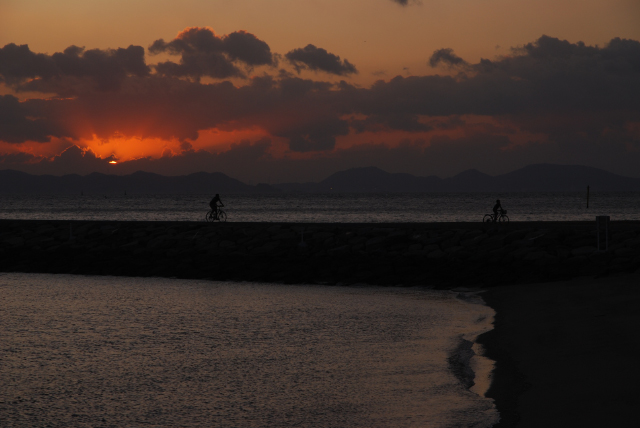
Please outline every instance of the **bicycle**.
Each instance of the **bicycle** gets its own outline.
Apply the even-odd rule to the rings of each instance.
[[[205,217],[205,221],[208,222],[215,222],[213,221],[226,222],[227,220],[227,216],[225,212],[222,209],[218,208],[217,211],[217,215],[216,217],[216,212],[213,211],[215,210],[209,210],[206,215]]]
[[[509,217],[505,214],[507,214],[507,210],[501,210],[498,216],[497,222],[502,223],[508,223],[509,221]],[[494,219],[495,219],[494,214],[485,214],[484,219],[483,217],[483,222],[487,223],[491,223],[495,222]]]

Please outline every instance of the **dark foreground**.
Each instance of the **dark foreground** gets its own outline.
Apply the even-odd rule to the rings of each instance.
[[[542,427],[617,427],[638,427],[638,416],[640,369],[638,358],[640,351],[640,274],[595,278],[581,278],[562,282],[496,287],[483,294],[485,300],[496,312],[493,330],[479,337],[479,341],[486,347],[488,357],[496,361],[492,385],[487,395],[495,400],[501,416],[499,427],[537,428]]]
[[[549,426],[635,426],[638,379],[639,325],[640,283],[635,273],[640,267],[640,222],[611,222],[607,251],[597,251],[595,222],[512,223],[501,227],[476,223],[405,224],[314,224],[145,222],[21,221],[1,220],[0,225],[0,271],[168,277],[289,283],[348,284],[362,283],[397,286],[424,285],[448,289],[460,286],[489,287],[484,300],[497,311],[495,329],[480,338],[497,364],[490,392],[503,418],[502,427]]]
[[[582,222],[514,223],[499,228],[478,223],[401,224],[311,224],[155,222],[18,221],[2,220],[0,224],[0,271],[167,277],[269,282],[341,284],[364,283],[383,285],[427,285],[442,288],[556,281],[579,276],[634,272],[640,265],[640,222],[613,222],[610,227],[609,251],[596,251],[595,223]]]

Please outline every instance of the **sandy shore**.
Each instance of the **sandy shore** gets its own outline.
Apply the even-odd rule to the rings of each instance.
[[[598,278],[579,278],[563,282],[495,287],[483,294],[486,302],[496,310],[495,329],[479,338],[488,351],[488,356],[497,361],[493,382],[488,395],[495,399],[502,418],[499,427],[638,427],[638,416],[640,369],[638,358],[640,350],[640,272],[636,274]]]

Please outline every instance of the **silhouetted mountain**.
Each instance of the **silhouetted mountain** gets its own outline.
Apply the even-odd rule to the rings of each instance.
[[[221,173],[196,173],[185,176],[178,176],[172,177],[139,171],[130,175],[121,176],[93,173],[86,176],[73,175],[57,176],[46,175],[38,176],[10,170],[2,170],[0,174],[0,193],[5,194],[78,194],[83,193],[87,195],[96,194],[104,195],[113,194],[175,194],[249,193],[276,192],[280,190],[265,184],[251,186],[229,177]]]
[[[310,193],[321,192],[437,192],[445,191],[466,192],[483,191],[487,192],[530,191],[584,191],[588,185],[593,191],[640,191],[640,179],[619,176],[596,168],[582,166],[540,164],[528,166],[516,171],[496,176],[490,176],[474,169],[465,171],[451,178],[441,179],[435,176],[419,177],[402,173],[389,173],[375,167],[356,168],[338,172],[318,183],[295,183],[277,184],[273,186],[285,191]]]
[[[576,165],[563,165],[537,164],[527,166],[521,169],[495,177],[501,181],[499,188],[511,191],[552,191],[556,190],[573,191],[580,191],[585,190],[588,184],[592,190],[617,191],[640,191],[640,179],[624,177],[606,171],[591,167]]]
[[[496,178],[480,172],[474,168],[460,173],[453,177],[444,179],[438,184],[441,190],[448,191],[485,191],[496,186]]]
[[[346,170],[334,174],[319,183],[320,188],[324,191],[357,192],[414,192],[427,191],[441,179],[435,176],[427,177],[418,177],[405,173],[389,173],[375,167],[366,167]]]
[[[169,177],[140,171],[127,176],[119,176],[93,173],[86,176],[68,175],[60,177],[48,175],[38,176],[10,170],[0,171],[0,194],[105,194],[187,194],[288,192],[309,193],[349,193],[438,192],[449,191],[456,192],[565,191],[585,191],[588,184],[593,191],[640,191],[640,179],[624,177],[592,167],[561,165],[538,164],[529,166],[506,174],[490,176],[474,169],[465,171],[453,177],[443,179],[433,176],[419,177],[404,173],[389,173],[375,167],[356,168],[338,172],[317,183],[286,183],[273,185],[261,184],[254,186],[248,185],[221,173],[196,173],[184,176]]]

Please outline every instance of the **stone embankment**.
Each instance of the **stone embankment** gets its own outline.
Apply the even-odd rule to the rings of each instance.
[[[436,287],[471,286],[560,280],[583,275],[603,275],[636,271],[640,266],[640,222],[610,222],[608,250],[597,251],[595,222],[564,222],[514,223],[499,226],[476,223],[371,224],[226,223],[162,222],[39,221],[0,220],[0,270],[6,272],[30,272],[169,277],[298,283],[341,284],[363,283],[400,286],[407,285],[428,285]]]

